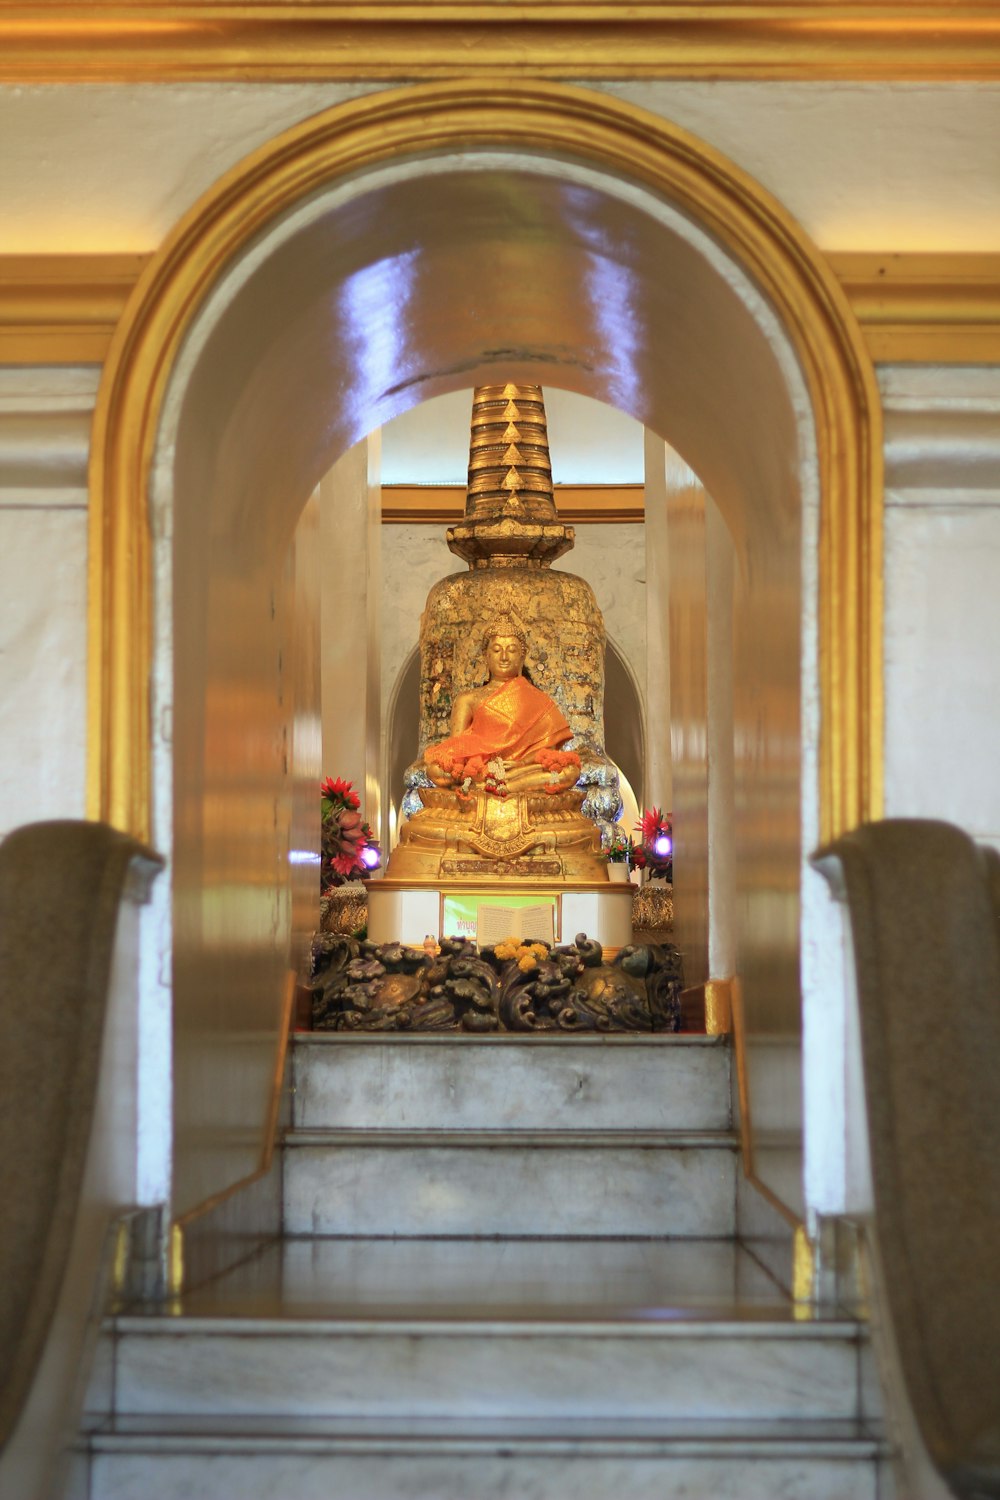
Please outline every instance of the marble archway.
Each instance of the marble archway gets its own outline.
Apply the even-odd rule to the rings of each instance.
[[[761,187],[688,133],[599,94],[546,84],[442,85],[379,92],[303,123],[237,166],[180,223],[138,284],[105,369],[93,440],[92,811],[166,849],[173,861],[173,910],[161,912],[161,943],[174,954],[176,1207],[183,1213],[252,1172],[260,1150],[260,1119],[282,1035],[281,978],[289,943],[288,856],[266,822],[283,787],[280,702],[260,733],[254,704],[275,699],[272,637],[276,576],[298,513],[321,472],[365,432],[422,398],[491,378],[543,379],[618,405],[671,441],[712,492],[735,539],[741,584],[742,693],[735,731],[743,754],[744,966],[748,1007],[759,1004],[766,1025],[777,983],[796,1008],[801,841],[878,814],[880,790],[880,439],[875,379],[851,311],[815,247]],[[213,1091],[198,1034],[254,1035],[261,1058]],[[255,978],[231,995],[219,994],[220,954],[247,949]],[[232,852],[249,807],[257,810],[256,837]]]

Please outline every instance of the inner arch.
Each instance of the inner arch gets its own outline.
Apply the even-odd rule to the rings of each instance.
[[[204,1016],[208,986],[225,1027],[219,956],[235,949],[253,970],[239,979],[243,1001],[257,994],[261,1028],[294,940],[293,872],[285,877],[291,833],[286,689],[282,676],[282,579],[290,540],[305,499],[336,458],[364,434],[426,397],[494,379],[549,381],[618,406],[669,440],[702,479],[725,516],[737,555],[736,660],[737,819],[739,964],[749,1006],[776,1032],[797,1032],[800,844],[799,628],[802,500],[816,497],[811,416],[806,393],[784,336],[757,290],[712,240],[678,211],[579,165],[481,153],[456,161],[408,162],[303,205],[235,267],[209,303],[178,366],[160,442],[176,455],[167,475],[174,537],[174,774],[175,960],[178,1110],[201,1107],[183,1097],[199,1066],[199,1048],[185,1045],[184,1014]],[[180,1204],[196,1203],[209,1189],[205,1157],[178,1161]],[[252,830],[245,823],[248,790],[261,813]],[[246,929],[250,892],[258,914],[255,931]]]

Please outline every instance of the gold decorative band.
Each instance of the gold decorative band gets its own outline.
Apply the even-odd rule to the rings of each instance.
[[[988,253],[907,253],[835,252],[826,256],[858,319],[872,358],[879,363],[1000,363],[1000,255]],[[126,301],[150,256],[134,254],[0,256],[0,364],[61,364],[102,363]],[[566,489],[581,493],[589,486],[556,487],[557,507],[568,521],[606,518],[569,514],[560,498]],[[448,507],[436,520],[454,520],[450,502],[441,502]],[[416,487],[395,486],[408,494]]]
[[[567,80],[649,78],[987,81],[1000,77],[1000,17],[995,6],[960,0],[874,0],[866,5],[830,0],[744,0],[712,5],[700,0],[642,0],[624,7],[619,0],[527,0],[515,6],[471,0],[308,0],[279,0],[268,5],[202,0],[197,5],[171,0],[97,0],[86,4],[28,0],[0,11],[0,82],[309,81],[355,79],[425,81],[490,74]]]
[[[565,484],[553,487],[558,519],[574,525],[606,522],[641,523],[645,520],[644,485]],[[416,523],[423,524],[452,524],[462,518],[466,493],[464,486],[407,485],[394,484],[382,486],[382,524]]]
[[[60,364],[103,363],[117,323],[149,256],[130,254],[0,255],[0,364]]]
[[[874,361],[885,363],[1000,363],[1000,254],[984,253],[915,252],[882,254],[838,252],[828,256],[829,263],[847,295]]]
[[[732,979],[714,980],[709,979],[704,985],[705,1005],[705,1032],[710,1035],[728,1034],[732,1028],[732,1014],[731,1001]]]

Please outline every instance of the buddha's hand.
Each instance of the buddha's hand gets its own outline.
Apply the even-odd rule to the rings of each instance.
[[[440,750],[432,746],[424,754],[423,765],[432,783],[438,787],[447,788],[456,786],[456,774],[459,768],[454,757],[447,750]]]
[[[461,789],[468,783],[474,783],[482,778],[485,768],[484,758],[477,756],[464,759],[446,748],[432,746],[424,754],[424,765],[428,775],[434,785],[446,789]]]
[[[507,769],[507,783],[509,788],[520,792],[539,791],[554,794],[574,785],[579,775],[580,759],[574,752],[538,751],[532,760],[520,763]]]
[[[580,774],[581,763],[579,755],[574,751],[544,750],[537,753],[537,760],[539,765],[547,772],[549,778],[544,788],[547,793],[554,794],[574,785]]]

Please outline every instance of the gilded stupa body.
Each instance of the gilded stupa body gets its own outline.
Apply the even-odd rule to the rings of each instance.
[[[420,649],[421,662],[419,756],[408,772],[403,811],[409,816],[387,875],[429,874],[430,864],[412,857],[424,833],[448,843],[438,875],[454,878],[486,874],[521,876],[533,873],[589,880],[606,875],[598,837],[619,815],[618,773],[603,751],[603,713],[605,630],[591,586],[577,576],[552,569],[550,564],[573,546],[574,531],[559,519],[554,500],[542,387],[507,384],[477,387],[474,395],[467,497],[464,518],[447,532],[448,547],[468,563],[468,571],[443,578],[430,591],[421,620]],[[431,781],[423,753],[450,736],[455,698],[484,683],[484,630],[501,617],[516,617],[527,640],[530,681],[557,705],[573,735],[564,748],[580,755],[580,777],[573,791],[534,799],[502,811],[480,798],[480,837],[463,842],[455,826],[443,827],[444,795]],[[511,829],[507,855],[484,825],[491,821]],[[566,857],[571,834],[578,841],[579,856]]]

